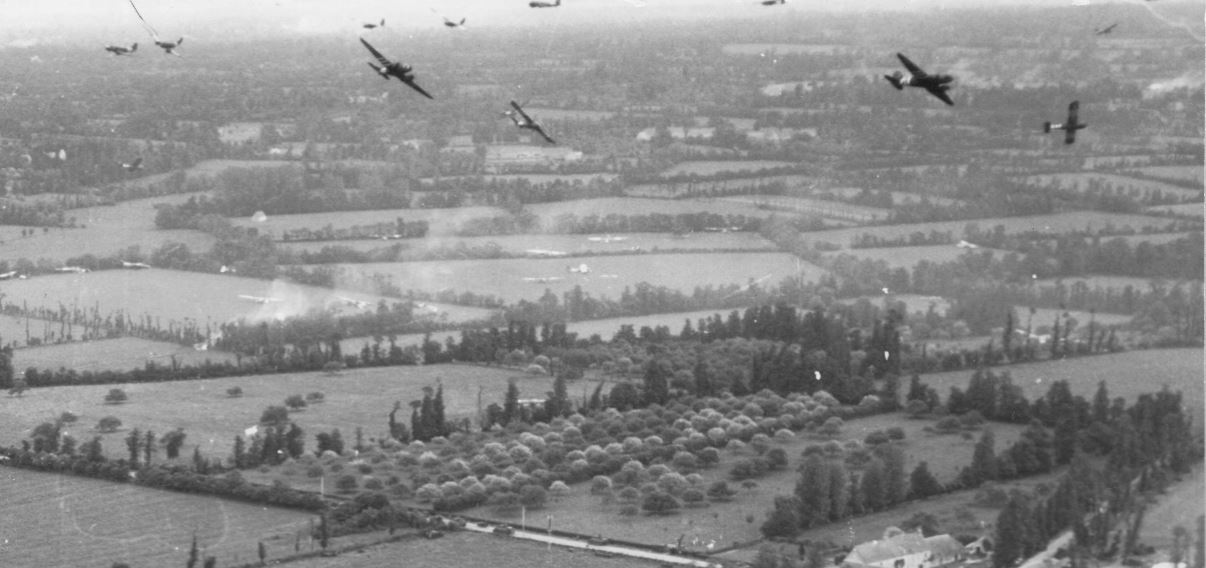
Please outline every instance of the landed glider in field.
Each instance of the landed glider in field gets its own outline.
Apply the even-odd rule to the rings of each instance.
[[[392,61],[385,57],[369,43],[361,37],[361,42],[379,62],[380,66],[370,62],[367,64],[371,67],[383,78],[387,80],[391,77],[396,78],[429,99],[435,99],[415,82],[415,75],[411,66]]]
[[[905,86],[922,88],[948,105],[955,105],[946,92],[952,87],[948,84],[953,81],[953,76],[944,74],[937,74],[931,75],[927,73],[901,53],[896,54],[911,75],[905,75],[898,71],[891,75],[883,75],[897,90],[903,90]]]

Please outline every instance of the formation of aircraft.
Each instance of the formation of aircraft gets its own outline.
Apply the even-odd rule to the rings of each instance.
[[[184,38],[182,37],[175,41],[167,41],[161,40],[159,35],[155,29],[151,26],[141,14],[132,0],[130,0],[130,4],[141,21],[144,27],[151,36],[156,46],[164,50],[165,54],[178,55],[175,51],[183,42]]]
[[[1078,117],[1079,105],[1079,101],[1072,101],[1068,108],[1068,116],[1066,122],[1062,123],[1057,123],[1045,122],[1043,127],[1044,133],[1049,133],[1053,130],[1061,130],[1065,131],[1065,144],[1074,144],[1077,130],[1085,129],[1088,125],[1080,122]]]
[[[511,119],[517,127],[534,131],[551,144],[557,144],[543,129],[539,124],[526,113],[518,103],[513,100],[509,102],[513,110],[504,111],[504,115]]]
[[[910,73],[910,75],[905,75],[898,71],[890,75],[883,75],[897,90],[903,90],[905,86],[922,88],[948,105],[953,106],[954,104],[947,93],[953,80],[952,75],[940,74],[930,75],[901,53],[897,53],[897,57]]]
[[[123,46],[115,45],[109,45],[104,48],[104,50],[113,54],[116,56],[131,55],[137,51],[138,43],[134,42],[129,48]]]
[[[360,38],[361,42],[381,65],[370,62],[367,64],[383,78],[387,80],[391,77],[396,78],[429,99],[435,99],[415,82],[415,76],[412,67],[388,59],[364,39]]]
[[[121,165],[124,170],[128,172],[132,172],[140,170],[142,166],[143,159],[140,157],[130,162],[123,162]]]

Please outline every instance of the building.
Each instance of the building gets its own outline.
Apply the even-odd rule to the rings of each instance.
[[[889,528],[882,539],[863,543],[855,547],[845,558],[842,563],[843,568],[933,568],[960,562],[966,558],[966,551],[961,543],[949,535],[938,535],[925,538],[920,531],[907,533],[895,528]]]

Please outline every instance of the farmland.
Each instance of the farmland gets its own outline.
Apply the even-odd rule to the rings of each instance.
[[[1054,185],[1062,189],[1082,191],[1095,187],[1116,194],[1142,199],[1150,199],[1158,194],[1166,198],[1175,198],[1179,200],[1200,199],[1203,191],[1185,188],[1165,183],[1110,174],[1092,173],[1069,173],[1067,174],[1050,174],[1026,177],[1025,181],[1030,184],[1043,186]]]
[[[980,255],[991,252],[996,259],[1004,256],[1004,252],[986,248],[970,249],[960,248],[954,245],[934,245],[930,246],[911,246],[872,248],[861,248],[847,249],[828,254],[828,256],[849,255],[861,260],[882,261],[892,268],[913,268],[919,261],[926,260],[937,263],[953,261],[967,254]]]
[[[1183,203],[1185,204],[1152,206],[1145,209],[1152,212],[1180,216],[1186,216],[1201,217],[1205,209],[1202,203]]]
[[[1135,170],[1139,174],[1156,178],[1166,179],[1184,182],[1195,183],[1199,185],[1203,185],[1203,166],[1200,165],[1196,166],[1151,166],[1139,168]]]
[[[1014,365],[998,369],[997,372],[1009,371],[1015,385],[1021,386],[1025,396],[1031,401],[1046,394],[1052,380],[1066,380],[1072,393],[1091,400],[1100,381],[1105,381],[1111,397],[1123,397],[1132,403],[1139,394],[1155,392],[1167,385],[1171,390],[1181,390],[1197,424],[1202,420],[1203,380],[1203,351],[1199,349],[1164,349],[1134,351],[1090,357]],[[923,382],[945,395],[953,385],[965,389],[970,373],[966,371],[928,374],[922,376]]]
[[[673,200],[627,197],[623,198],[604,198],[566,202],[541,203],[529,205],[526,209],[548,222],[562,214],[574,214],[579,216],[594,215],[604,217],[610,214],[623,215],[643,214],[663,214],[667,215],[709,213],[723,215],[742,215],[761,218],[767,217],[774,213],[751,205],[737,205],[706,199],[695,199]]]
[[[787,167],[797,165],[791,162],[773,161],[764,161],[692,161],[680,163],[662,172],[662,177],[671,177],[681,175],[693,175],[705,176],[723,173],[755,172],[761,170]]]
[[[190,347],[132,337],[120,338],[30,347],[14,350],[13,365],[15,369],[23,370],[32,367],[39,369],[55,369],[64,368],[79,371],[127,371],[134,368],[142,368],[148,364],[170,366],[174,361],[182,365],[197,365],[207,362],[235,362],[234,354],[218,351],[198,351]]]
[[[402,288],[435,292],[445,288],[496,296],[510,302],[522,299],[536,300],[548,289],[558,296],[578,286],[588,294],[618,299],[625,289],[650,280],[650,275],[657,274],[656,284],[690,293],[695,287],[734,285],[740,286],[768,274],[774,279],[796,274],[795,259],[786,253],[702,253],[673,255],[653,254],[597,257],[587,262],[590,272],[586,274],[569,273],[566,267],[580,264],[562,259],[525,259],[395,263],[371,263],[339,266],[348,274],[364,277],[377,273],[386,275]],[[806,263],[800,263],[804,281],[814,281],[823,274],[822,269]],[[524,278],[561,278],[554,281],[525,281]],[[695,269],[701,266],[718,267],[703,274]]]
[[[163,433],[181,427],[187,433],[186,450],[197,444],[206,456],[222,458],[229,454],[233,437],[257,422],[265,407],[282,404],[287,395],[325,392],[325,401],[290,415],[306,432],[310,447],[315,433],[338,428],[348,436],[358,427],[363,427],[366,438],[383,436],[387,430],[386,418],[396,400],[404,404],[423,397],[422,388],[443,384],[448,420],[475,417],[480,387],[483,405],[503,401],[508,379],[518,377],[521,396],[543,397],[552,385],[551,377],[526,375],[518,371],[484,367],[443,365],[433,366],[354,369],[333,375],[317,372],[154,383],[36,388],[19,397],[0,397],[0,445],[17,444],[33,427],[68,410],[80,417],[71,434],[82,440],[96,434],[92,428],[103,416],[117,416],[125,427],[116,433],[101,434],[107,452],[119,456],[124,446],[121,441],[131,427]],[[103,400],[106,393],[116,386],[125,389],[130,401],[119,405],[107,405]],[[225,390],[238,385],[244,391],[241,397],[229,398]],[[570,387],[574,397],[580,397],[582,388],[593,388],[592,382]]]
[[[279,240],[285,232],[304,229],[315,230],[328,226],[337,229],[386,223],[393,224],[400,218],[407,222],[425,221],[429,222],[429,234],[433,236],[448,236],[454,234],[461,224],[472,219],[488,216],[503,215],[503,210],[489,207],[464,207],[453,209],[405,209],[335,212],[307,214],[271,215],[264,221],[254,221],[249,218],[231,220],[235,226],[256,228],[261,234],[265,234]]]
[[[795,197],[773,196],[740,196],[723,198],[724,201],[743,204],[752,204],[760,208],[786,211],[865,222],[880,221],[887,219],[891,212],[887,209],[854,205],[839,202]]]
[[[404,258],[414,258],[441,249],[473,249],[497,247],[500,252],[514,255],[537,254],[526,251],[548,251],[563,252],[570,256],[615,253],[636,248],[644,252],[656,252],[660,250],[726,250],[741,249],[762,250],[773,249],[775,245],[755,233],[735,232],[731,233],[690,233],[678,236],[661,233],[627,233],[612,236],[592,235],[596,240],[591,240],[592,236],[547,234],[457,238],[449,237],[401,241],[364,240],[301,242],[286,242],[278,244],[281,248],[294,251],[317,251],[330,246],[347,247],[364,253],[400,244],[403,248],[400,254]]]
[[[9,511],[21,511],[21,515],[0,514],[0,558],[6,566],[107,566],[121,561],[136,566],[183,565],[194,535],[204,554],[218,557],[220,567],[254,560],[259,540],[266,543],[270,558],[292,551],[298,532],[308,530],[313,514],[96,480],[5,468],[3,474],[5,508]]]

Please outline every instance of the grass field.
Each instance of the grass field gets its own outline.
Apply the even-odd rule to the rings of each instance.
[[[1062,189],[1085,191],[1094,183],[1104,188],[1111,188],[1111,192],[1132,197],[1136,199],[1146,199],[1159,192],[1166,198],[1173,197],[1184,200],[1195,199],[1201,196],[1201,190],[1194,190],[1156,181],[1128,177],[1114,174],[1094,173],[1062,173],[1028,176],[1022,180],[1033,185],[1046,185],[1053,184]]]
[[[689,188],[695,191],[730,190],[738,188],[754,188],[771,183],[783,183],[787,188],[810,187],[817,185],[821,180],[813,176],[790,174],[792,175],[770,175],[729,179],[699,181],[688,183],[682,182],[651,184],[635,184],[625,188],[625,194],[634,197],[673,198],[683,193]]]
[[[510,303],[521,299],[536,300],[548,289],[558,296],[578,286],[593,296],[619,299],[624,289],[645,281],[690,293],[694,288],[703,286],[742,285],[769,274],[772,282],[797,273],[794,257],[784,253],[702,253],[698,254],[651,254],[599,257],[583,261],[560,259],[515,259],[338,265],[352,278],[370,276],[376,273],[387,275],[402,288],[435,292],[447,288],[497,296]],[[807,281],[817,280],[823,273],[823,269],[801,262],[802,277]],[[578,266],[584,263],[589,267],[589,274],[569,273],[566,266]],[[525,281],[524,278],[561,278],[548,282]]]
[[[1185,405],[1195,418],[1195,424],[1201,424],[1204,406],[1203,381],[1203,351],[1199,349],[1161,349],[1124,352],[1089,357],[1013,365],[994,369],[997,373],[1009,371],[1014,383],[1022,388],[1025,395],[1031,401],[1046,394],[1052,380],[1066,380],[1072,393],[1091,400],[1100,381],[1105,381],[1111,398],[1121,396],[1132,403],[1139,394],[1156,392],[1166,385],[1171,389],[1183,391]],[[971,375],[970,370],[922,375],[922,382],[935,389],[945,398],[951,386],[965,388]]]
[[[115,433],[103,434],[105,450],[111,455],[121,455],[125,447],[122,440],[131,428],[150,429],[161,434],[179,427],[186,431],[185,457],[196,444],[207,457],[227,457],[235,436],[257,423],[264,408],[281,404],[288,395],[323,391],[326,401],[292,414],[292,419],[306,431],[307,449],[314,449],[314,434],[338,427],[348,441],[357,426],[363,427],[366,438],[384,436],[388,430],[387,416],[396,400],[405,403],[423,398],[422,387],[443,383],[448,419],[475,417],[480,386],[483,405],[503,401],[508,379],[518,377],[521,396],[543,398],[552,385],[551,377],[526,375],[513,370],[459,365],[439,365],[435,366],[356,369],[333,375],[317,372],[154,383],[40,388],[31,390],[19,397],[0,396],[0,445],[16,444],[41,422],[53,419],[68,410],[80,416],[70,432],[83,442],[95,435],[94,427],[102,417],[112,415],[122,420],[123,428]],[[130,401],[119,405],[103,404],[104,395],[113,387],[124,388]],[[595,386],[585,383],[570,385],[571,396],[580,397],[582,389]],[[243,397],[229,398],[225,391],[234,385],[243,388]]]
[[[691,199],[675,200],[626,197],[622,198],[606,198],[560,202],[541,203],[529,205],[525,208],[548,222],[562,214],[571,213],[579,216],[596,215],[603,217],[610,214],[625,215],[633,215],[664,214],[668,215],[705,213],[712,213],[722,215],[743,215],[762,218],[769,216],[775,212],[758,208],[753,205],[740,205],[709,199]]]
[[[887,209],[854,205],[841,202],[795,197],[757,195],[752,196],[738,196],[721,198],[722,201],[743,204],[751,204],[757,207],[808,214],[867,222],[884,220],[890,216],[891,211]]]
[[[1194,182],[1198,184],[1203,184],[1203,166],[1199,164],[1191,166],[1150,166],[1139,168],[1136,171],[1141,174],[1157,178],[1188,182]]]
[[[0,519],[0,563],[13,567],[85,566],[106,567],[121,561],[134,566],[184,566],[194,534],[204,555],[217,556],[219,567],[256,560],[258,541],[264,541],[270,559],[292,551],[298,531],[307,530],[314,516],[304,512],[274,508],[96,480],[0,467],[5,512]]]
[[[847,249],[831,253],[826,256],[849,255],[862,260],[882,261],[892,268],[912,268],[924,260],[940,263],[953,261],[967,254],[981,255],[985,252],[991,252],[995,258],[1002,258],[1006,253],[998,250],[982,248],[974,249],[966,249],[951,245],[937,245]],[[875,234],[874,228],[868,228],[867,232]]]
[[[225,275],[155,269],[145,270],[113,270],[79,274],[58,274],[7,282],[4,287],[4,302],[20,305],[26,304],[31,308],[42,306],[57,311],[63,306],[90,310],[97,306],[102,318],[120,310],[137,320],[148,314],[166,328],[169,322],[195,321],[203,331],[207,323],[218,324],[237,319],[265,320],[303,314],[312,309],[328,307],[348,314],[357,309],[339,299],[344,297],[376,304],[381,296],[299,285],[283,281],[270,281]],[[489,312],[483,309],[454,307],[434,304],[453,321],[486,317]],[[239,296],[279,299],[262,304]],[[386,298],[387,303],[398,301]]]
[[[1197,518],[1206,514],[1206,494],[1202,464],[1197,464],[1191,473],[1172,485],[1166,493],[1158,496],[1155,505],[1148,508],[1140,534],[1141,542],[1156,547],[1159,553],[1167,553],[1173,543],[1173,527],[1180,526],[1188,530],[1191,538],[1197,526]]]
[[[522,255],[531,250],[558,251],[573,255],[618,252],[638,247],[643,252],[654,252],[658,250],[717,249],[774,249],[775,245],[755,233],[738,232],[734,233],[690,233],[678,237],[663,233],[628,233],[613,235],[609,243],[604,240],[591,241],[590,237],[600,238],[604,235],[581,235],[547,234],[458,238],[454,237],[399,241],[363,240],[300,242],[280,242],[277,247],[298,251],[317,251],[329,246],[347,247],[366,252],[399,244],[405,247],[402,252],[403,258],[414,258],[434,249],[464,247],[471,249],[495,245],[503,252]]]
[[[749,490],[728,478],[728,471],[736,461],[753,457],[753,450],[747,448],[739,451],[723,450],[721,461],[716,467],[701,471],[706,485],[718,480],[727,480],[738,493],[731,502],[715,502],[704,508],[683,508],[679,514],[668,518],[644,516],[626,517],[619,514],[619,503],[604,505],[600,497],[590,495],[588,482],[572,486],[572,494],[558,503],[550,503],[542,512],[528,512],[528,519],[554,517],[554,528],[589,534],[601,533],[607,536],[654,544],[672,543],[685,533],[684,543],[689,549],[704,551],[707,542],[715,541],[718,547],[761,538],[759,527],[773,506],[774,497],[791,494],[798,478],[796,469],[804,461],[800,454],[807,445],[824,443],[824,439],[799,433],[796,438],[787,443],[774,442],[772,446],[785,448],[790,462],[785,468],[756,480],[757,486]],[[936,435],[923,432],[923,428],[933,422],[926,420],[910,420],[892,413],[847,421],[839,439],[862,439],[872,431],[900,425],[905,431],[906,474],[924,459],[938,480],[945,483],[955,478],[958,469],[970,462],[979,431],[973,432],[972,439],[965,439],[958,434]],[[1012,425],[992,424],[997,452],[1001,451],[1019,437],[1022,428]],[[498,517],[488,506],[470,510],[471,515],[518,523],[518,518]]]
[[[1163,244],[1186,238],[1194,238],[1201,239],[1203,233],[1197,232],[1174,232],[1170,233],[1157,233],[1141,234],[1118,237],[1113,237],[1104,240],[1111,240],[1114,238],[1120,238],[1132,246],[1142,242],[1153,244]]]
[[[383,223],[393,223],[400,218],[407,222],[424,221],[429,222],[429,234],[433,236],[449,236],[454,234],[461,224],[471,219],[505,214],[502,210],[490,207],[465,207],[450,209],[403,209],[333,212],[287,215],[270,215],[264,222],[256,222],[248,218],[230,219],[233,225],[243,227],[254,227],[264,234],[279,240],[284,232],[302,229],[318,230],[329,225],[335,229],[341,229]]]
[[[970,220],[879,226],[872,228],[859,227],[833,230],[806,232],[801,234],[803,240],[811,242],[827,242],[847,248],[854,238],[867,232],[886,239],[906,237],[914,233],[949,232],[956,238],[963,238],[967,226],[975,225],[982,232],[990,232],[998,225],[1002,225],[1008,235],[1029,231],[1047,232],[1053,235],[1077,231],[1099,231],[1112,227],[1116,229],[1130,228],[1139,232],[1145,227],[1164,228],[1171,224],[1172,220],[1142,215],[1081,211],[1048,215],[992,218]]]
[[[1063,284],[1066,288],[1070,289],[1078,283],[1083,282],[1091,290],[1098,287],[1103,288],[1112,288],[1121,290],[1128,286],[1133,287],[1136,292],[1146,292],[1150,290],[1153,283],[1161,280],[1157,279],[1120,276],[1098,275],[1082,277],[1073,277],[1054,279],[1040,279],[1035,281],[1036,285],[1042,287],[1048,287]],[[1174,282],[1163,280],[1167,285]]]
[[[762,170],[786,167],[797,165],[793,162],[765,160],[750,160],[748,161],[688,161],[677,164],[661,173],[664,178],[679,175],[688,175],[693,174],[703,176],[713,175],[727,172],[734,173],[746,171],[755,172]]]
[[[405,557],[405,565],[422,567],[453,566],[460,568],[563,568],[571,566],[575,568],[616,568],[638,566],[655,566],[651,562],[622,557],[603,558],[586,551],[546,545],[526,540],[500,537],[473,532],[461,531],[449,533],[443,538],[431,540],[419,538],[380,545],[330,558],[311,558],[288,564],[297,568],[395,568],[402,565],[399,560]],[[334,543],[339,545],[340,539],[334,539]]]
[[[1181,216],[1190,216],[1201,217],[1206,211],[1202,203],[1183,203],[1185,204],[1152,206],[1145,209],[1147,211],[1159,213],[1171,214]]]
[[[14,350],[12,361],[14,369],[21,370],[31,367],[42,369],[54,369],[65,368],[80,371],[101,371],[105,370],[126,371],[135,368],[141,368],[152,362],[161,366],[170,366],[173,358],[183,365],[198,365],[208,360],[213,362],[236,361],[233,354],[217,351],[197,351],[192,348],[174,344],[131,337],[84,342],[74,342],[25,348]]]
[[[897,191],[890,192],[894,205],[911,204],[921,203],[923,199],[928,201],[933,204],[941,206],[950,206],[962,204],[963,200],[940,196],[926,195]],[[839,188],[824,188],[822,191],[845,197],[853,197],[858,195],[864,191],[863,189],[851,187],[841,187]]]

